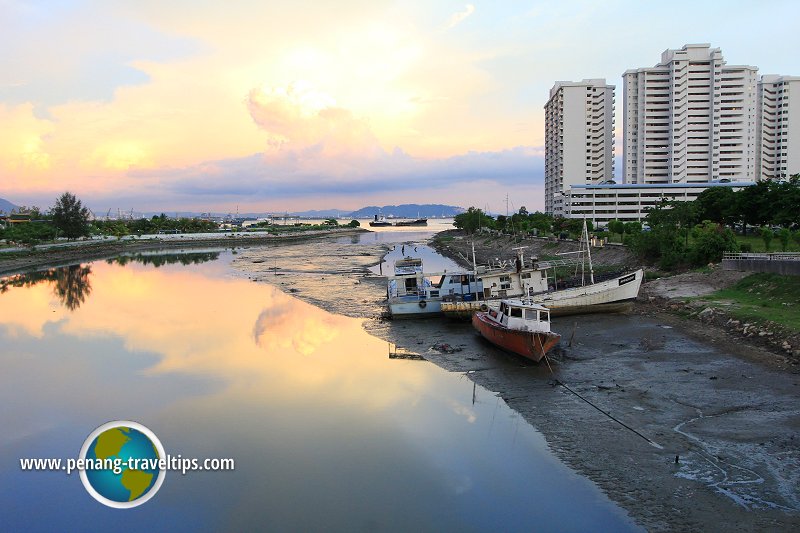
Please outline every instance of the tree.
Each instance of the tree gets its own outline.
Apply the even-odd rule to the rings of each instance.
[[[786,228],[782,228],[778,233],[778,238],[781,244],[782,250],[784,252],[786,252],[792,234],[790,230]]]
[[[481,228],[493,228],[495,225],[493,219],[487,215],[480,209],[471,206],[467,211],[454,217],[454,226],[465,231],[470,234]]]
[[[709,220],[716,223],[729,224],[733,222],[732,218],[735,218],[735,194],[732,188],[723,186],[715,186],[705,190],[700,194],[696,200],[698,207],[698,218],[701,220]]]
[[[615,219],[608,222],[607,226],[610,232],[620,234],[620,240],[622,240],[623,233],[625,232],[625,224],[621,221]]]
[[[773,224],[785,227],[800,225],[800,191],[800,174],[791,177],[789,180],[780,182],[771,182],[769,192],[769,199],[768,203],[770,216],[769,221]]]
[[[360,223],[358,220],[352,219],[348,224],[348,226],[353,228],[360,227]]]
[[[553,217],[544,213],[539,212],[535,212],[528,215],[529,223],[529,227],[536,229],[539,232],[543,234],[548,234],[552,232],[553,226]]]
[[[507,229],[508,223],[508,219],[509,218],[504,215],[498,215],[495,222],[495,226],[498,230],[503,231]]]
[[[745,227],[745,234],[747,225],[756,226],[760,226],[766,224],[771,217],[769,201],[770,185],[769,180],[762,180],[755,185],[744,187],[739,191],[735,193],[735,210]]]
[[[761,237],[764,242],[765,246],[765,251],[769,253],[771,242],[774,236],[774,233],[772,229],[768,227],[761,227],[760,233]]]
[[[642,223],[635,221],[631,221],[624,224],[624,232],[630,235],[637,234],[642,231]]]
[[[89,210],[71,193],[66,192],[57,199],[55,204],[51,209],[51,213],[53,217],[53,223],[60,233],[60,234],[69,239],[74,239],[88,234],[88,222],[90,214]]]

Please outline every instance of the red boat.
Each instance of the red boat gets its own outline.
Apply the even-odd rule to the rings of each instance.
[[[489,308],[485,311],[477,311],[472,318],[472,324],[483,337],[500,348],[538,362],[558,343],[561,337],[559,334],[550,331],[550,311],[543,306],[523,300],[501,300],[499,308]]]

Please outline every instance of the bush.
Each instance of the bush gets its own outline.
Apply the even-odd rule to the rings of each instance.
[[[730,229],[711,221],[706,220],[692,229],[693,242],[689,252],[689,259],[692,264],[698,266],[706,264],[710,262],[720,262],[724,252],[734,252],[739,251],[739,246],[734,234]]]
[[[745,253],[753,252],[752,251],[752,244],[748,242],[740,242],[739,245],[739,251]]]
[[[772,229],[767,227],[761,227],[760,232],[761,237],[764,242],[766,252],[770,252],[770,248],[771,242],[774,236],[774,233]]]
[[[360,223],[358,220],[352,219],[348,224],[349,227],[353,228],[360,227]]]
[[[34,245],[44,241],[50,241],[55,239],[56,235],[56,229],[52,224],[44,222],[29,222],[16,224],[10,227],[3,232],[3,237],[9,241],[30,245]]]

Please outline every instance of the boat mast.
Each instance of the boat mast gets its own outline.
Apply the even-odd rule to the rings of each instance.
[[[474,239],[472,241],[472,250],[473,268],[473,272],[477,275],[477,271],[476,256],[475,252]]]
[[[589,264],[590,276],[590,280],[591,284],[594,284],[593,269],[591,257],[590,245],[586,220],[584,215],[583,227],[583,231],[582,240],[585,239],[587,253]]]

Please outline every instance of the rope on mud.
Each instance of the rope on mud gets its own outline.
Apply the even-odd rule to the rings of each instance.
[[[609,418],[632,432],[646,441],[651,445],[659,449],[663,449],[663,447],[646,436],[637,430],[631,427],[604,410],[572,389],[567,385],[557,378],[555,376],[543,347],[543,343],[540,342],[540,349],[550,371],[556,384],[561,386]]]
[[[646,436],[637,430],[629,426],[609,413],[605,411],[573,390],[563,382],[557,379],[555,379],[556,384],[560,385],[573,394],[605,415],[625,428],[631,431],[646,441],[653,446],[659,449],[663,449],[663,447]]]

